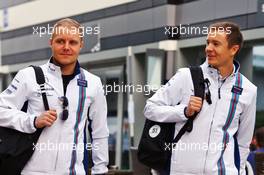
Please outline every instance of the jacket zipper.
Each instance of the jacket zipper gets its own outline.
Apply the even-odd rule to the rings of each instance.
[[[214,112],[213,115],[212,119],[210,123],[209,136],[207,146],[208,144],[208,149],[207,149],[204,163],[204,173],[203,173],[204,175],[206,170],[205,167],[206,169],[206,164],[208,155],[208,151],[210,147],[209,143],[210,145],[211,136],[212,128],[215,116],[217,104],[218,103],[218,99],[215,104]]]
[[[221,81],[219,76],[218,78],[218,99],[221,99],[221,88],[225,82],[227,78],[226,78],[222,80]]]
[[[210,144],[209,146],[211,138],[212,127],[214,120],[216,112],[216,109],[218,102],[221,98],[221,88],[223,85],[225,81],[225,78],[221,83],[220,76],[218,79],[218,100],[217,98],[216,102],[213,115],[210,125],[209,135],[208,142],[208,149],[210,148]],[[208,150],[206,152],[204,167],[204,175],[206,170],[206,165],[208,154]]]
[[[55,171],[57,169],[57,165],[59,153],[60,150],[57,150],[57,153],[55,163]],[[66,96],[66,94],[64,94],[64,88],[63,79],[61,75],[62,85],[63,89],[62,87],[63,91],[63,95]],[[59,135],[58,141],[59,145],[61,140],[61,135]],[[69,83],[66,87],[65,93],[66,92],[67,94],[67,88],[70,83],[69,81]]]
[[[221,81],[219,77],[218,80],[218,99],[221,99],[221,88],[225,80]]]

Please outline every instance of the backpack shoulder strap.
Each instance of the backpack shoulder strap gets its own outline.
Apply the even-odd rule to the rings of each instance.
[[[39,84],[41,92],[44,105],[45,109],[45,110],[49,110],[49,105],[47,99],[46,92],[44,91],[45,79],[44,74],[41,68],[38,66],[31,65],[31,67],[33,67],[35,74],[37,83]]]
[[[200,66],[191,66],[189,67],[191,75],[194,88],[194,95],[202,98],[202,102],[204,99],[204,95],[205,89],[204,78],[202,70]],[[191,132],[193,128],[193,121],[197,115],[199,113],[195,113],[191,118],[189,118],[185,125],[186,125],[186,131]]]
[[[200,66],[191,66],[190,69],[192,79],[194,88],[194,95],[198,97],[201,97],[203,101],[204,97],[205,87],[204,82],[204,78],[202,70]]]
[[[202,70],[200,66],[193,66],[189,67],[191,74],[193,84],[194,88],[194,95],[202,98],[203,101],[204,99],[205,86],[204,83],[204,78]],[[196,116],[199,113],[195,113],[193,117],[188,119],[186,123],[184,125],[180,130],[176,136],[173,140],[174,143],[177,143],[184,134],[186,131],[191,132],[193,128],[193,121]]]

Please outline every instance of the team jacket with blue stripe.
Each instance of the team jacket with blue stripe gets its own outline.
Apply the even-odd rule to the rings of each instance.
[[[239,68],[239,64],[234,62],[235,71],[230,76],[223,80],[217,70],[211,67],[206,62],[201,66],[203,71],[204,77],[210,81],[210,85],[209,89],[211,93],[212,104],[210,105],[204,100],[202,108],[200,112],[195,119],[193,125],[193,129],[191,133],[185,133],[177,144],[173,147],[168,142],[165,148],[169,148],[173,150],[171,159],[170,174],[173,175],[230,175],[245,174],[245,162],[249,152],[249,147],[253,133],[255,121],[256,103],[257,88],[245,77],[238,72]],[[182,68],[172,77],[168,83],[157,91],[147,102],[144,111],[145,117],[153,121],[164,122],[176,122],[175,136],[183,126],[187,119],[184,114],[184,109],[188,104],[190,96],[194,94],[194,90],[191,76],[188,68]],[[235,154],[237,148],[240,154]]]
[[[35,152],[23,170],[21,174],[30,175],[62,175],[66,174],[75,175],[84,175],[85,173],[83,162],[85,146],[87,150],[92,148],[92,153],[94,165],[92,169],[92,174],[98,174],[107,172],[108,156],[108,135],[109,135],[106,118],[107,114],[107,107],[104,93],[100,79],[96,76],[80,68],[79,63],[74,71],[79,72],[75,76],[69,83],[67,87],[66,96],[69,102],[68,110],[70,115],[66,121],[61,120],[62,104],[59,97],[64,96],[62,76],[60,68],[49,62],[41,67],[45,76],[45,90],[50,108],[56,110],[58,115],[57,119],[51,127],[47,127],[43,130],[36,146]],[[32,67],[28,67],[18,72],[9,87],[0,94],[0,125],[18,130],[23,132],[30,133],[35,131],[33,123],[35,116],[39,116],[44,111],[44,107],[39,85],[36,82],[34,71]],[[89,107],[89,118],[91,119],[92,135],[93,140],[92,145],[88,143],[84,145],[84,138],[85,122],[87,121],[88,109]],[[20,110],[26,100],[28,100],[28,110],[26,114]],[[82,91],[80,87],[85,87]]]

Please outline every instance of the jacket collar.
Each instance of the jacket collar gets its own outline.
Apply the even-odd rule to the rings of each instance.
[[[218,77],[219,77],[220,73],[219,72],[216,68],[214,68],[210,65],[208,63],[207,58],[206,60],[201,66],[203,69],[204,70],[210,75],[212,75]],[[240,66],[240,65],[238,61],[234,60],[233,62],[234,68],[233,73],[228,77],[235,77],[238,72],[239,74]]]
[[[61,68],[53,63],[53,57],[50,57],[49,61],[48,61],[47,65],[50,71],[57,72],[61,74]],[[75,76],[79,74],[80,74],[80,70],[81,68],[79,62],[77,61],[74,71],[74,76]]]

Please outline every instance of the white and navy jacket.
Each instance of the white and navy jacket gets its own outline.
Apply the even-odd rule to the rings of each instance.
[[[173,150],[171,159],[170,170],[170,175],[230,175],[245,174],[245,164],[249,151],[249,147],[253,133],[255,121],[257,88],[245,77],[239,71],[239,64],[234,61],[234,72],[226,78],[222,79],[220,73],[215,69],[210,67],[206,61],[201,67],[203,71],[204,77],[208,79],[210,83],[209,89],[211,93],[212,104],[209,105],[204,99],[202,109],[195,119],[193,125],[193,129],[191,133],[185,133],[177,144],[172,148],[172,145],[169,147]],[[175,137],[187,119],[184,114],[184,109],[188,104],[190,96],[194,94],[194,90],[191,75],[188,68],[182,68],[172,77],[168,83],[157,91],[147,102],[144,111],[145,117],[153,121],[164,122],[176,122]],[[208,94],[208,87],[206,90]]]
[[[92,157],[94,165],[92,169],[92,174],[99,174],[107,172],[108,158],[108,137],[109,133],[107,125],[107,106],[105,97],[100,78],[92,74],[81,68],[78,63],[75,69],[75,77],[69,83],[67,87],[66,96],[69,102],[68,110],[70,115],[66,121],[61,120],[62,104],[59,97],[64,96],[61,68],[49,62],[41,67],[45,76],[45,90],[50,108],[57,111],[58,117],[52,126],[44,128],[40,136],[33,155],[24,168],[21,174],[28,175],[84,175],[85,171],[83,162],[84,156],[84,148],[92,150]],[[28,133],[33,133],[36,129],[33,124],[34,118],[45,111],[39,86],[36,82],[34,71],[32,67],[28,67],[18,72],[12,82],[7,89],[0,94],[0,125]],[[88,118],[88,108],[89,110],[89,117],[91,121],[90,125],[92,129],[91,135],[93,140],[92,145],[88,143],[84,145],[84,138],[85,124]],[[28,110],[26,114],[20,110],[24,103],[28,100]]]

